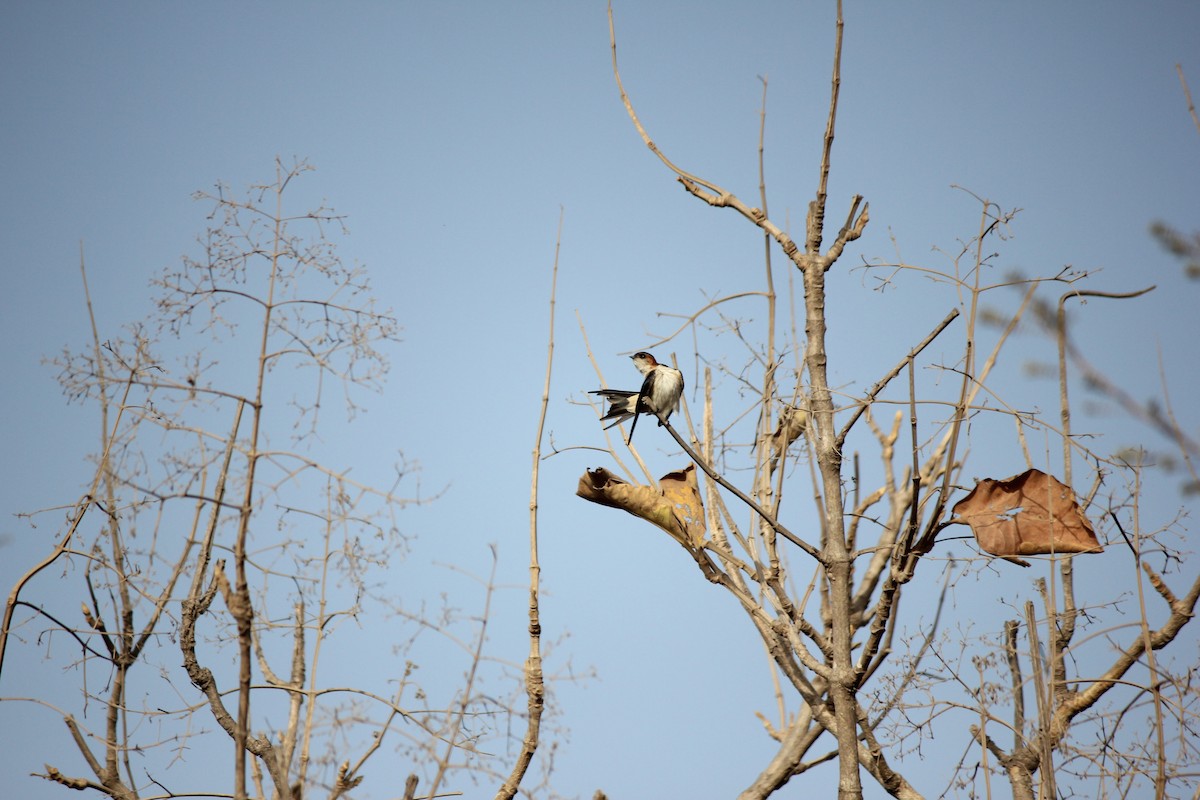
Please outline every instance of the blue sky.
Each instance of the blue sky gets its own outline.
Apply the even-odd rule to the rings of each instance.
[[[274,158],[308,158],[317,168],[298,189],[350,216],[341,257],[368,266],[381,304],[393,307],[404,329],[388,386],[328,453],[369,479],[399,451],[420,464],[421,491],[441,498],[401,518],[415,542],[407,562],[416,592],[473,591],[440,563],[486,574],[495,542],[502,584],[525,582],[529,466],[545,359],[549,282],[560,210],[564,216],[549,431],[558,448],[605,446],[583,392],[596,387],[575,316],[612,385],[634,379],[626,357],[676,326],[658,314],[689,314],[712,296],[762,288],[761,237],[732,212],[709,209],[685,194],[635,135],[613,86],[604,3],[452,3],[7,4],[0,12],[0,149],[4,364],[5,481],[0,482],[0,584],[7,587],[50,546],[59,517],[32,528],[13,514],[72,503],[87,481],[97,422],[93,409],[67,406],[44,359],[89,341],[78,268],[82,242],[102,338],[151,312],[149,278],[196,248],[209,209],[190,195],[221,180],[236,188],[271,177]],[[952,295],[912,276],[879,293],[863,260],[936,265],[978,226],[978,205],[954,184],[1021,212],[999,256],[1000,269],[1052,274],[1065,265],[1096,271],[1093,288],[1121,292],[1157,283],[1158,291],[1113,313],[1092,302],[1078,320],[1093,359],[1141,398],[1158,393],[1160,351],[1178,406],[1195,393],[1196,289],[1146,232],[1157,219],[1189,232],[1198,229],[1200,146],[1174,68],[1179,62],[1200,93],[1200,11],[1194,3],[988,4],[847,4],[841,102],[828,209],[835,229],[855,192],[871,202],[871,225],[830,276],[831,380],[851,391],[868,386],[955,304]],[[595,450],[570,450],[543,462],[541,496],[546,628],[570,635],[556,656],[600,677],[557,692],[572,737],[560,748],[556,786],[568,796],[727,796],[747,784],[770,751],[752,712],[771,708],[762,647],[730,601],[705,583],[674,544],[634,520],[573,497],[579,473],[611,461]],[[799,232],[815,186],[831,66],[832,3],[618,3],[615,7],[623,81],[651,135],[677,164],[756,203],[760,76],[768,76],[766,158],[771,217]],[[67,742],[60,723],[42,708],[0,703],[0,730],[36,725],[37,735],[0,754],[2,782],[28,798],[58,793],[26,775]],[[524,658],[523,593],[503,592],[492,639],[503,658]],[[39,691],[37,646],[10,653],[0,697]],[[682,465],[653,426],[638,427],[644,453],[658,474]],[[659,350],[689,365],[730,342],[686,335]],[[1014,358],[1009,389],[1027,405],[1053,410],[1053,386],[1025,382]],[[1015,583],[986,572],[960,599],[992,607]],[[1044,341],[1028,334],[1015,355],[1045,359]],[[998,457],[979,468],[1007,476],[1022,468]],[[940,793],[944,776],[923,787]]]

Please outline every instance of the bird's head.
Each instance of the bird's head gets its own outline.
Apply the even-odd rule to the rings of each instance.
[[[658,363],[652,354],[645,352],[638,352],[630,357],[639,371],[644,374],[653,369]]]

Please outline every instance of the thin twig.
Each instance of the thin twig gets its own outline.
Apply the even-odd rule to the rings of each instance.
[[[1182,69],[1181,65],[1177,63],[1176,68],[1187,103],[1187,108],[1199,133],[1200,131],[1200,116],[1197,115],[1197,111],[1192,99],[1191,93]]]
[[[823,561],[822,555],[815,547],[801,539],[777,521],[773,515],[722,476],[686,442],[677,430],[668,422],[662,423],[692,460],[713,480],[731,492],[758,514],[778,533],[792,542],[818,561]]]
[[[763,210],[750,207],[730,192],[678,167],[658,148],[641,123],[625,90],[618,67],[614,17],[610,1],[608,9],[613,72],[624,107],[646,146],[673,172],[677,175],[682,185],[692,194],[712,206],[733,208],[766,232],[781,246],[785,254],[799,266],[802,251],[786,233],[768,219]]]
[[[545,691],[540,644],[541,631],[539,605],[540,566],[538,555],[538,510],[539,466],[550,392],[554,347],[554,331],[557,276],[562,233],[563,211],[560,212],[549,302],[549,323],[546,370],[534,448],[532,452],[530,513],[530,568],[529,625],[530,650],[524,669],[526,691],[528,698],[528,724],[519,755],[510,774],[496,794],[496,798],[507,800],[515,796],[539,743],[540,725],[545,703]]]
[[[953,308],[934,329],[866,393],[862,401],[838,434],[839,447],[843,444],[853,426],[878,395],[896,375],[929,345],[952,322],[960,315],[958,308]]]

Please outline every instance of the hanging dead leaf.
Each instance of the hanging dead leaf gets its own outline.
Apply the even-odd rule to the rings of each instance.
[[[969,524],[981,548],[991,554],[1004,557],[1053,553],[1077,553],[1102,551],[1091,524],[1079,506],[1073,491],[1052,476],[1032,468],[1021,474],[1004,480],[982,479],[971,492],[953,507],[954,521]]]
[[[630,484],[603,468],[587,471],[579,480],[576,494],[589,501],[621,509],[646,520],[661,528],[686,547],[697,548],[703,545],[706,530],[702,499],[699,493],[694,464],[681,470],[669,473],[660,479],[660,488]]]

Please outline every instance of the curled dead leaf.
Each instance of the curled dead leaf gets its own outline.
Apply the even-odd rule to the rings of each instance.
[[[981,548],[988,553],[1003,557],[1038,554],[1099,552],[1103,550],[1088,519],[1080,507],[1072,490],[1052,476],[1035,469],[1030,469],[1023,473],[1003,480],[985,479],[978,482],[973,490],[953,507],[954,521],[970,525]]]
[[[706,531],[702,499],[699,493],[694,464],[681,470],[669,473],[660,479],[660,488],[631,484],[603,468],[586,471],[578,483],[576,494],[585,500],[620,509],[646,520],[663,529],[681,544],[690,549],[702,547]]]

